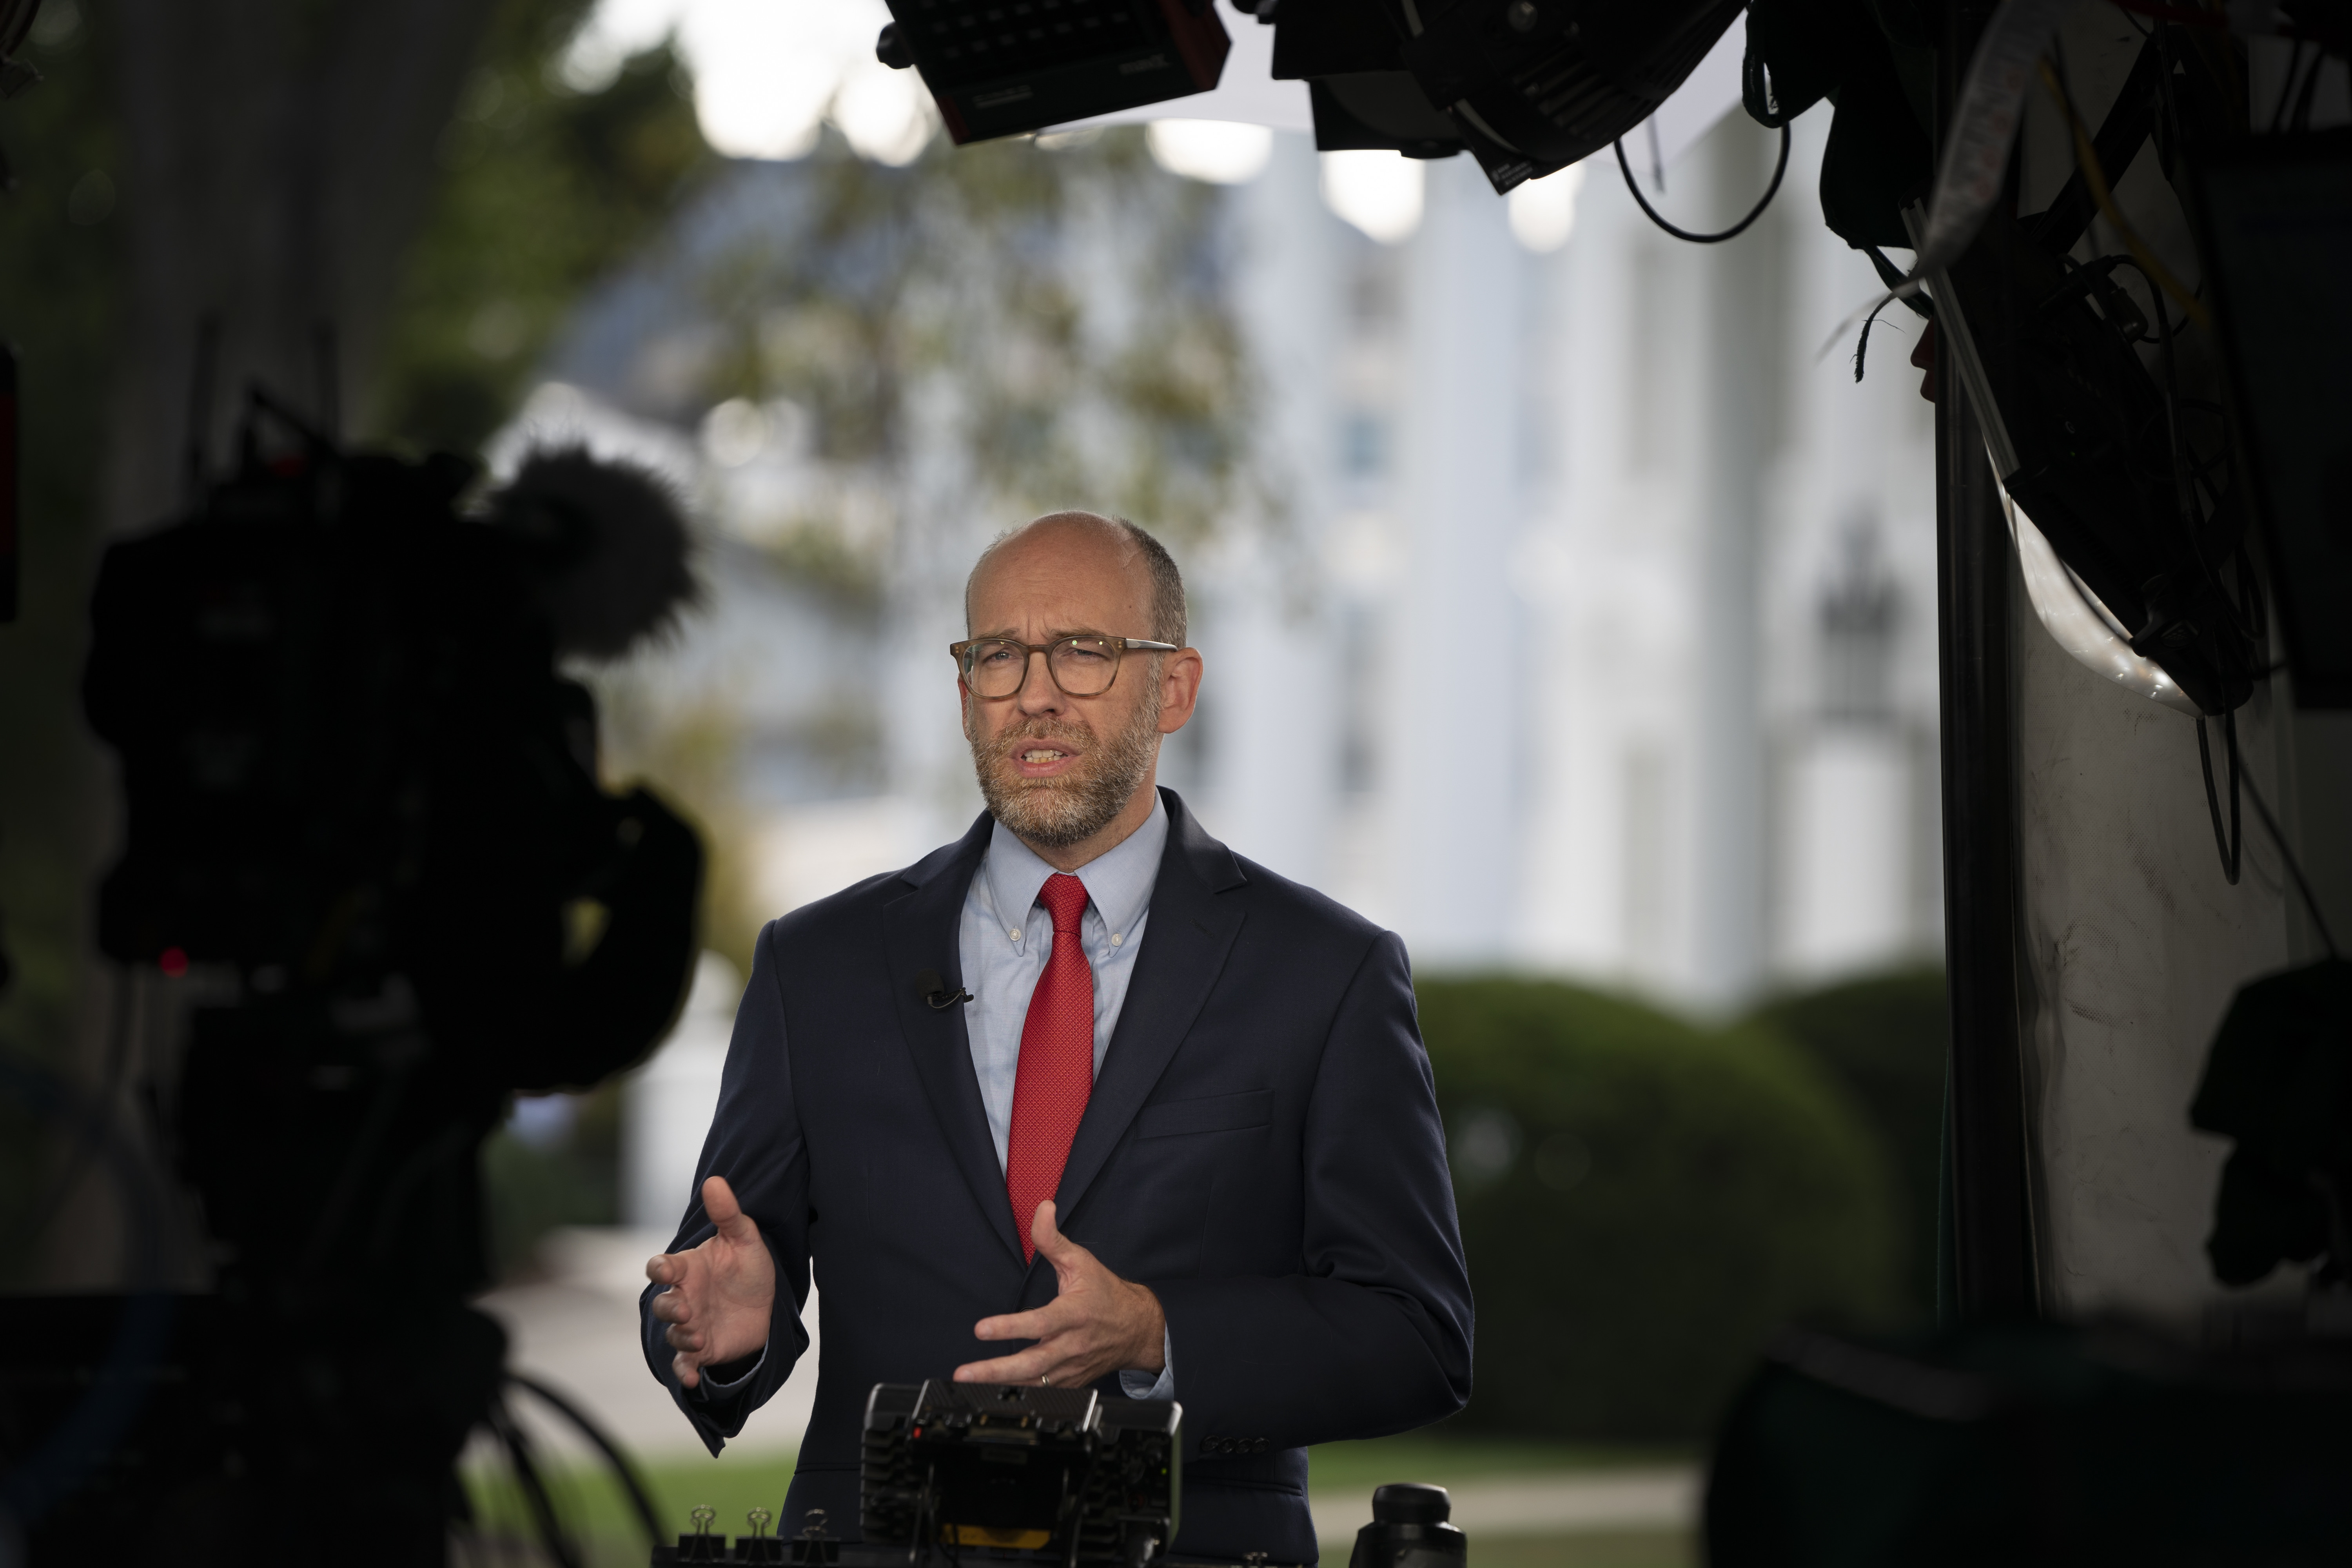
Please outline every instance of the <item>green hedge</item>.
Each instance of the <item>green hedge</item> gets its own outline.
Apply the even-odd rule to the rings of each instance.
[[[1895,1210],[1899,1255],[1899,1304],[1906,1315],[1924,1322],[1932,1318],[1935,1300],[1937,1215],[1948,1021],[1944,974],[1940,969],[1924,968],[1863,979],[1773,1001],[1757,1011],[1751,1020],[1800,1045],[1843,1084],[1868,1118],[1889,1153],[1896,1182]]]
[[[576,1116],[568,1131],[549,1144],[534,1144],[517,1136],[511,1126],[502,1126],[487,1140],[480,1153],[489,1261],[495,1277],[501,1281],[528,1277],[536,1266],[537,1247],[551,1229],[569,1226],[612,1226],[619,1218],[619,1125],[622,1083],[618,1076],[577,1097]]]
[[[1895,1226],[1887,1159],[1864,1117],[1834,1079],[1793,1047],[1762,1028],[1704,1031],[1654,1009],[1564,984],[1501,977],[1423,980],[1416,989],[1449,1143],[1476,1304],[1475,1393],[1461,1421],[1468,1428],[1580,1438],[1685,1440],[1703,1436],[1772,1331],[1798,1315],[1881,1319],[1895,1302]]]

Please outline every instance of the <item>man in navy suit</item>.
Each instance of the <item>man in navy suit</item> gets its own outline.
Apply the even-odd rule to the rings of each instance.
[[[810,1341],[799,1316],[815,1270],[824,1315],[817,1394],[784,1512],[786,1533],[820,1506],[836,1534],[856,1531],[862,1411],[873,1384],[935,1377],[1082,1386],[1182,1402],[1184,1484],[1177,1557],[1313,1563],[1305,1445],[1405,1431],[1457,1411],[1469,1395],[1473,1312],[1438,1116],[1402,942],[1332,901],[1229,852],[1155,778],[1160,741],[1192,717],[1202,676],[1174,562],[1142,529],[1089,513],[1057,513],[1026,525],[985,552],[967,584],[967,640],[953,647],[964,725],[988,811],[959,842],[772,921],[761,935],[690,1208],[671,1250],[649,1262],[643,1326],[647,1360],[714,1453],[781,1386]]]

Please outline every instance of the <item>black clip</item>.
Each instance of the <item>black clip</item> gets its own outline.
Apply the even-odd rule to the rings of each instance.
[[[725,1551],[725,1537],[713,1537],[709,1527],[717,1518],[716,1510],[706,1504],[698,1506],[689,1513],[695,1528],[692,1535],[680,1535],[675,1559],[681,1563],[716,1563],[723,1561]]]
[[[827,1513],[823,1508],[812,1508],[805,1513],[805,1526],[800,1537],[789,1543],[790,1560],[795,1568],[820,1568],[838,1563],[841,1543],[828,1535],[826,1528]]]
[[[932,1010],[943,1011],[961,1003],[970,1002],[974,999],[968,991],[960,988],[950,994],[937,971],[928,969],[918,973],[915,978],[915,990]]]

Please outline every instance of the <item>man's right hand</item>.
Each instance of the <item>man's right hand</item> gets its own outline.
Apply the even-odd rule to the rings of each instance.
[[[756,1224],[743,1213],[726,1180],[713,1174],[703,1184],[701,1201],[717,1234],[689,1251],[655,1256],[646,1267],[649,1280],[667,1288],[653,1299],[652,1312],[656,1319],[669,1325],[664,1337],[675,1352],[672,1368],[682,1387],[698,1387],[704,1365],[723,1365],[760,1352],[769,1338],[775,1286],[773,1261]]]

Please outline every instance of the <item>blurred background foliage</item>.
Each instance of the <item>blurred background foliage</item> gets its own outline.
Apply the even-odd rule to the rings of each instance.
[[[833,482],[810,499],[825,517],[754,521],[751,530],[814,571],[835,570],[829,542],[904,545],[920,510],[1013,521],[1081,500],[1142,518],[1173,541],[1200,541],[1236,510],[1254,392],[1237,328],[1221,291],[1218,192],[1159,168],[1137,127],[950,148],[940,140],[902,169],[866,161],[829,134],[814,155],[799,216],[737,237],[705,268],[697,284],[715,331],[700,388],[709,403],[733,411],[775,410],[792,420],[799,445]]]
[[[583,1094],[539,1097],[541,1117],[518,1116],[487,1140],[481,1154],[488,1243],[493,1272],[502,1281],[530,1279],[538,1245],[551,1232],[562,1226],[615,1225],[619,1219],[621,1080],[615,1078]]]
[[[600,673],[591,681],[598,699],[602,763],[607,786],[619,788],[639,780],[650,782],[701,834],[709,852],[705,862],[700,936],[702,946],[727,958],[739,974],[750,974],[758,931],[776,911],[763,908],[754,873],[752,815],[740,797],[738,766],[743,740],[739,717],[722,702],[667,703],[646,682],[625,671]]]
[[[719,165],[699,133],[684,71],[667,44],[625,61],[608,84],[586,92],[564,81],[558,64],[592,0],[502,0],[437,155],[443,174],[423,230],[412,247],[371,406],[371,434],[412,447],[472,453],[511,416],[550,344],[587,288],[656,237],[684,203]]]
[[[1906,1289],[1907,1188],[1916,1126],[1907,1093],[1869,1097],[1856,1082],[1909,1084],[1929,1062],[1940,1090],[1940,1042],[1906,1009],[1923,992],[1910,977],[1783,999],[1757,1018],[1725,1028],[1703,1028],[1650,1006],[1564,983],[1503,976],[1423,979],[1416,987],[1448,1142],[1478,1315],[1473,1403],[1457,1421],[1465,1430],[1590,1439],[1685,1440],[1702,1436],[1773,1331],[1796,1318],[1883,1325],[1917,1313],[1925,1293]]]

